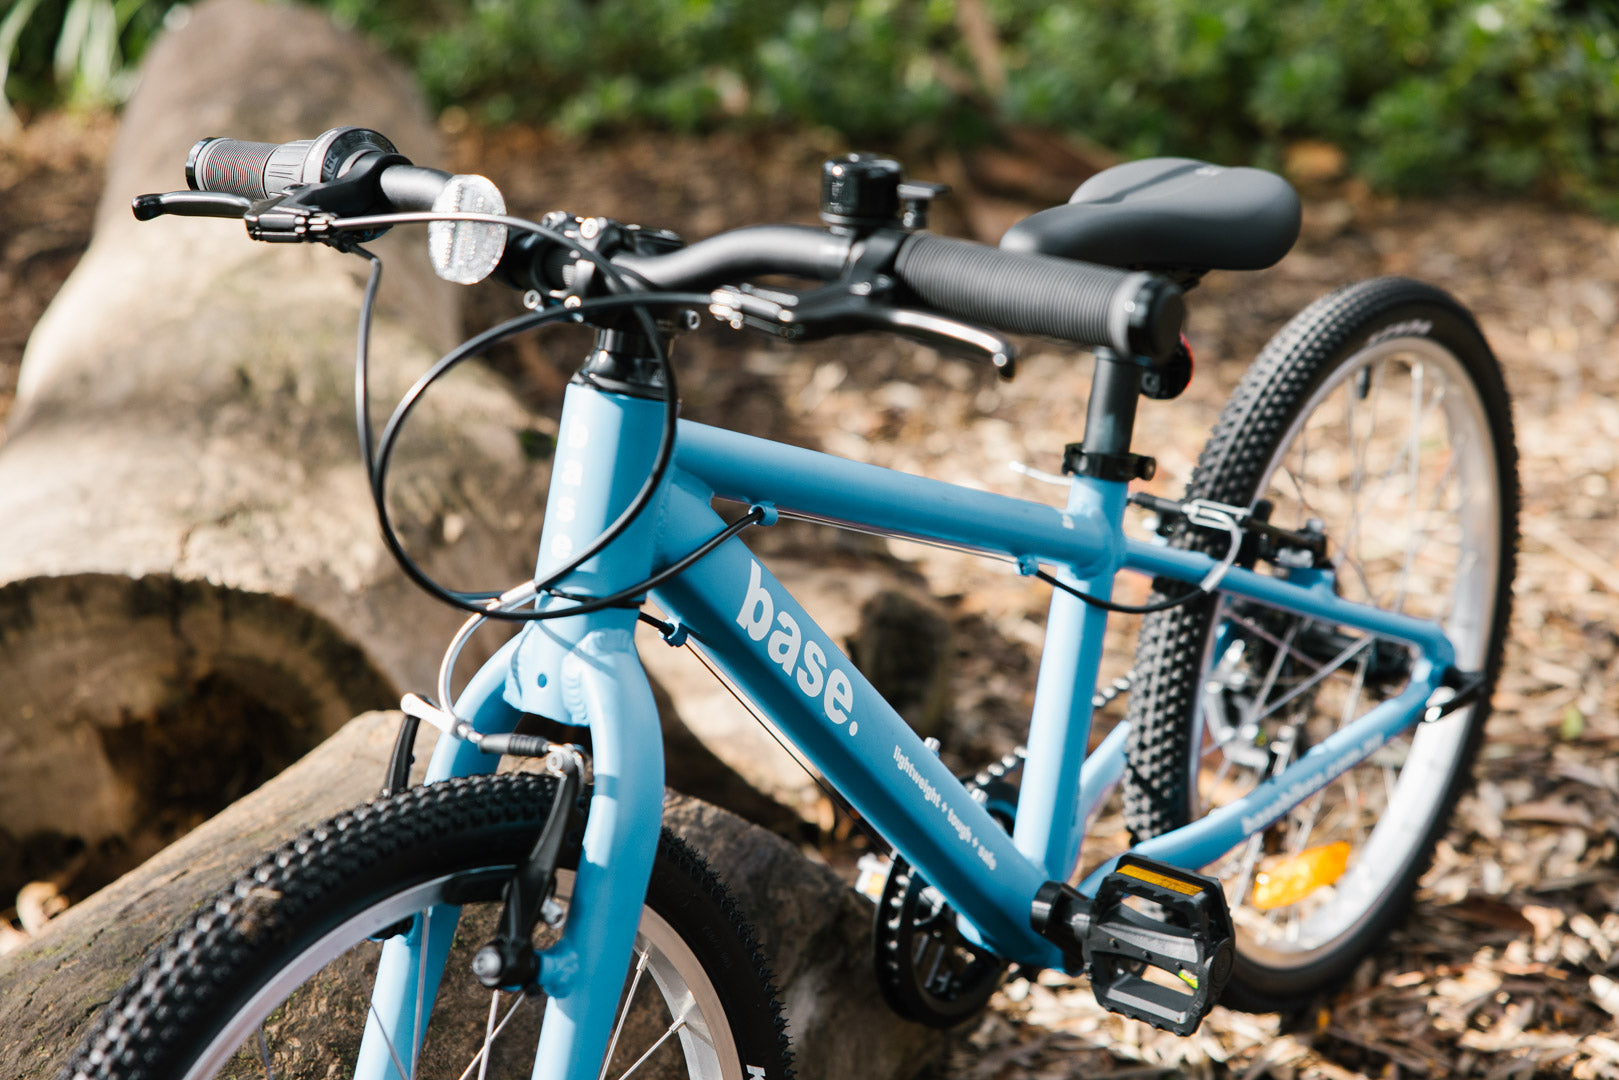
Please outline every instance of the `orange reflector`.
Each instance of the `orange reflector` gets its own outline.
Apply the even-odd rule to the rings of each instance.
[[[1253,904],[1261,910],[1269,910],[1297,903],[1321,887],[1335,883],[1344,874],[1351,848],[1348,842],[1340,841],[1310,849],[1282,859],[1256,875],[1253,890]]]

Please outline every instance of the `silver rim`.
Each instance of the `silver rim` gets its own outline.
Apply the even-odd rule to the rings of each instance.
[[[1501,515],[1494,446],[1486,413],[1473,382],[1454,354],[1426,337],[1401,337],[1367,347],[1347,361],[1311,396],[1267,465],[1259,492],[1278,504],[1273,521],[1295,528],[1312,516],[1324,520],[1340,594],[1443,622],[1463,669],[1477,670],[1488,646],[1500,557]],[[1205,870],[1224,881],[1244,957],[1271,967],[1299,967],[1319,959],[1356,931],[1419,857],[1468,740],[1470,708],[1396,740]],[[1381,647],[1367,639],[1335,638],[1299,619],[1271,619],[1226,600],[1221,605],[1207,651],[1193,740],[1193,812],[1230,802],[1332,731],[1403,688]],[[1317,852],[1329,864],[1340,843],[1348,845],[1345,869],[1311,874],[1299,852]],[[1319,883],[1296,900],[1276,885],[1291,870]]]
[[[298,1077],[321,1074],[347,1050],[344,1025],[356,1047],[363,1027],[378,945],[369,936],[430,908],[443,912],[451,884],[487,875],[492,871],[472,871],[445,876],[407,889],[342,923],[285,964],[221,1030],[185,1076],[189,1080],[217,1077]],[[693,1080],[745,1080],[734,1039],[717,992],[693,951],[652,908],[643,906],[630,970],[602,1078],[687,1076]],[[528,1075],[544,1000],[484,990],[472,977],[467,962],[484,935],[462,924],[421,1051],[389,1047],[397,1071],[408,1078],[447,1077],[451,1080],[481,1080],[502,1074],[505,1055],[522,1064],[521,1075]],[[571,895],[574,873],[558,871],[557,898],[564,904]],[[491,921],[499,903],[490,903],[482,917]],[[445,1003],[448,993],[461,999],[453,1005]],[[441,1025],[446,1012],[457,1017]],[[475,1023],[471,1003],[477,997]]]

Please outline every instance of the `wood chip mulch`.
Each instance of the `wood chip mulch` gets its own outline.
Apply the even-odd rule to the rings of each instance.
[[[1528,202],[1394,202],[1369,195],[1351,180],[1309,190],[1304,239],[1279,268],[1252,275],[1217,275],[1189,298],[1199,367],[1193,389],[1180,402],[1144,405],[1145,431],[1161,438],[1157,490],[1173,495],[1245,361],[1297,308],[1341,283],[1386,272],[1438,283],[1474,309],[1502,360],[1515,400],[1525,511],[1510,649],[1473,792],[1464,798],[1408,920],[1345,986],[1291,1015],[1254,1017],[1218,1008],[1197,1034],[1183,1040],[1097,1009],[1085,985],[1048,976],[1004,988],[983,1020],[956,1038],[936,1080],[1172,1077],[1619,1077],[1619,226],[1573,212]],[[1008,472],[1009,459],[1054,472],[1064,443],[1078,437],[1089,363],[1038,344],[1010,384],[921,349],[866,339],[782,354],[752,341],[688,353],[695,375],[686,376],[694,409],[728,413],[745,397],[752,427],[782,422],[833,451],[940,477],[1050,499],[1049,489]],[[656,138],[584,146],[551,135],[453,132],[462,153],[488,157],[498,171],[544,160],[528,189],[548,188],[539,206],[639,217],[701,235],[724,226],[813,214],[813,171],[825,139]],[[0,149],[0,415],[8,404],[28,328],[82,247],[111,126],[107,120],[44,117]],[[964,757],[1009,746],[1025,713],[1044,614],[1045,592],[1003,569],[906,549],[955,608],[962,663],[955,668],[955,751]],[[958,187],[944,230],[994,239],[994,230],[1035,208],[1029,193],[1006,188],[1006,155],[912,164],[916,176],[945,175]],[[1118,620],[1108,674],[1129,664],[1130,620]],[[1092,839],[1101,845],[1119,833],[1117,818],[1104,818]],[[549,388],[541,359],[511,361]],[[709,183],[752,170],[763,183]]]

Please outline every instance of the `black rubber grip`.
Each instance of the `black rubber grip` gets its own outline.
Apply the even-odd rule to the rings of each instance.
[[[254,142],[224,138],[211,138],[200,141],[192,148],[186,164],[186,175],[189,186],[194,190],[216,192],[240,195],[252,200],[263,200],[270,194],[266,187],[266,167],[282,148],[282,144]]]
[[[1160,361],[1169,358],[1178,342],[1185,311],[1180,289],[1171,282],[1146,273],[1126,271],[1057,257],[1009,252],[968,241],[919,232],[908,239],[896,257],[895,275],[928,306],[944,314],[1011,332],[1057,337],[1084,345],[1109,347],[1125,355]]]
[[[316,138],[296,140],[277,144],[223,138],[206,138],[195,144],[188,155],[185,172],[189,186],[195,190],[238,195],[257,201],[282,194],[296,186],[334,180],[371,155],[382,154],[408,165],[388,139],[373,130],[350,126],[330,129]],[[403,189],[422,187],[401,177],[396,183]],[[413,204],[421,200],[411,190]]]

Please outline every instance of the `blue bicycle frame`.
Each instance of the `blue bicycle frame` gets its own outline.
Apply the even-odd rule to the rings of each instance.
[[[1066,880],[1078,862],[1087,817],[1123,769],[1123,724],[1087,758],[1093,698],[1107,615],[1064,591],[1053,590],[1014,832],[1007,834],[748,549],[734,537],[650,595],[684,639],[700,650],[954,907],[966,936],[1011,961],[1045,967],[1065,966],[1060,950],[1030,929],[1029,914],[1036,891],[1049,880]],[[1198,584],[1216,564],[1209,556],[1128,539],[1122,531],[1126,484],[1075,476],[1063,509],[883,469],[681,420],[674,459],[657,496],[626,533],[566,580],[571,591],[604,596],[670,565],[724,528],[715,500],[760,507],[767,525],[784,514],[949,545],[1015,561],[1026,573],[1047,565],[1072,586],[1105,600],[1121,570]],[[608,610],[532,624],[477,672],[454,709],[482,732],[508,732],[525,711],[590,726],[595,777],[578,873],[562,938],[542,955],[540,982],[549,998],[533,1076],[547,1080],[595,1080],[629,961],[661,822],[664,775],[658,716],[632,640],[634,611]],[[1408,687],[1336,732],[1242,798],[1134,850],[1189,870],[1203,866],[1265,827],[1420,719],[1455,657],[1439,625],[1340,599],[1330,588],[1232,568],[1220,582],[1221,591],[1414,647],[1415,663]],[[541,544],[540,577],[595,539],[635,496],[654,459],[665,406],[658,401],[609,393],[575,383],[567,392]],[[454,910],[436,909],[386,945],[357,1077],[395,1077],[391,1048],[416,1047],[455,926]],[[497,760],[463,741],[444,738],[429,765],[429,781],[492,771]],[[1079,885],[1091,896],[1110,861]]]

